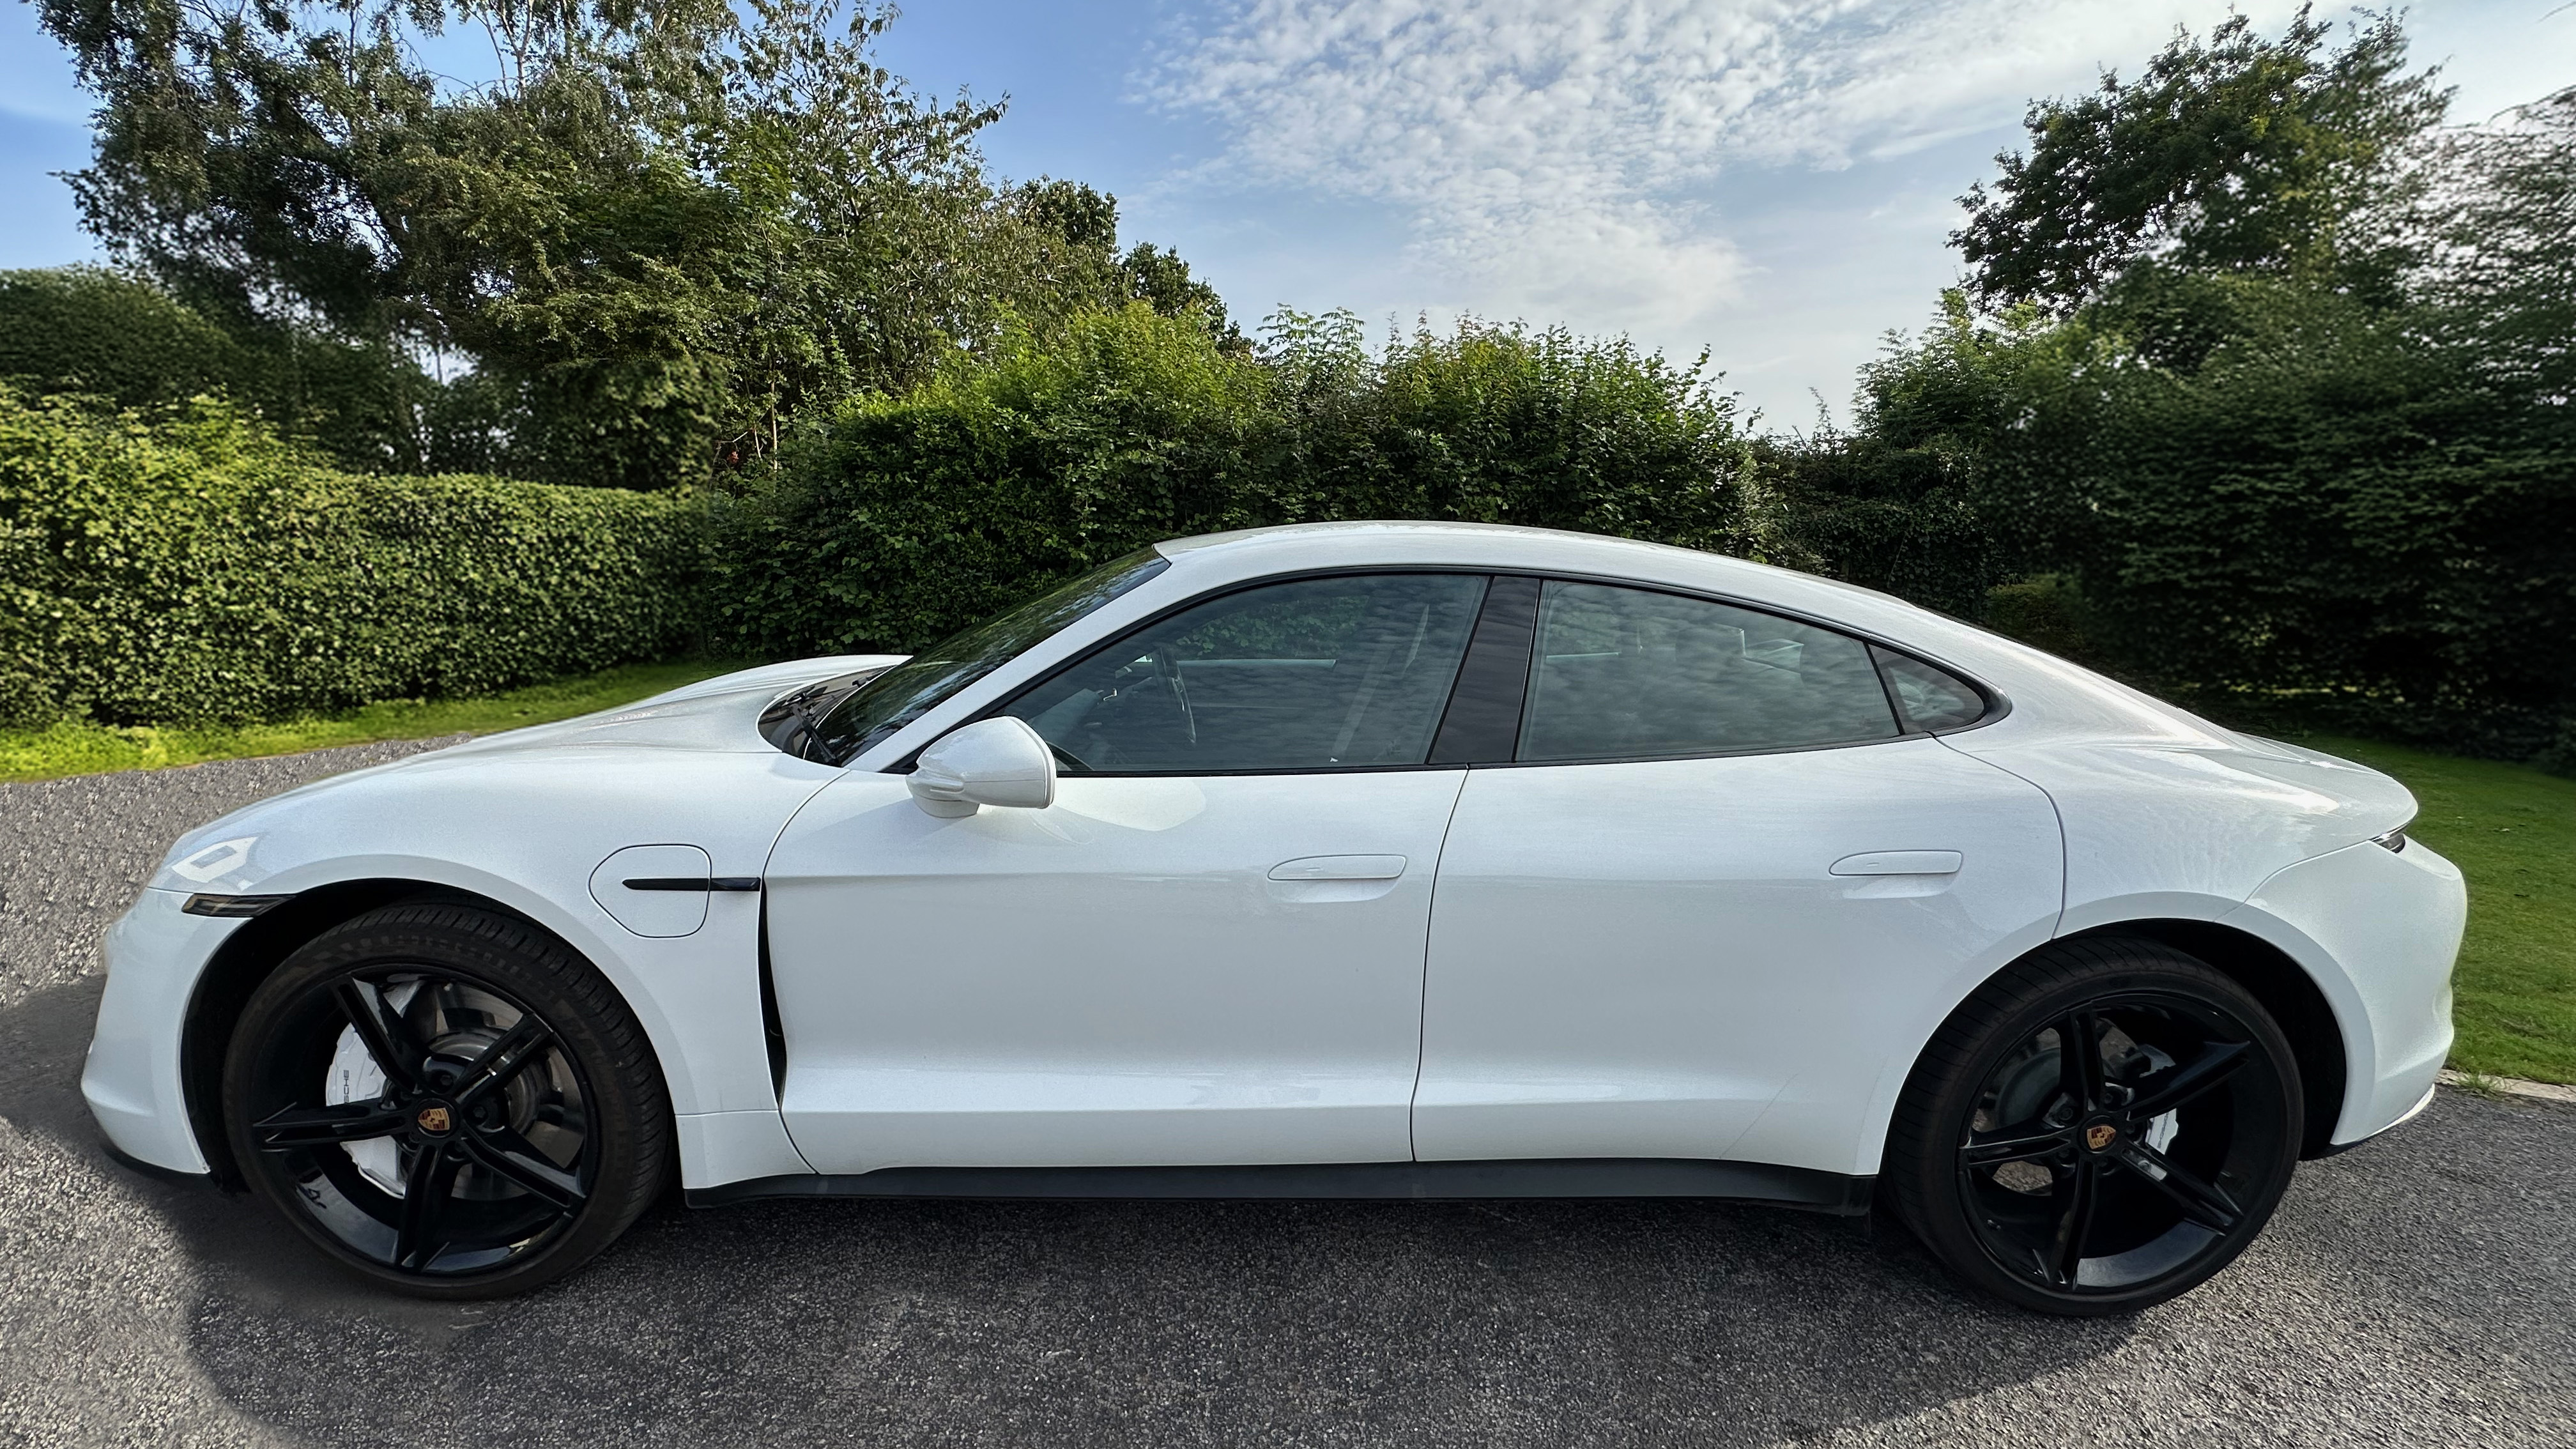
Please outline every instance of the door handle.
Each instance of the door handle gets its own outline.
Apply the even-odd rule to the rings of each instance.
[[[1375,854],[1371,855],[1340,855],[1297,858],[1277,864],[1268,872],[1268,880],[1284,882],[1347,881],[1375,881],[1396,879],[1402,875],[1408,863],[1404,855]]]
[[[1838,876],[1943,875],[1958,873],[1963,864],[1963,853],[1950,850],[1901,850],[1857,853],[1837,860],[1829,868],[1829,873]]]

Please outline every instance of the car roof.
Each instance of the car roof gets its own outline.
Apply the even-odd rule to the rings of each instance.
[[[1382,520],[1287,525],[1187,537],[1156,545],[1164,556],[1242,576],[1311,568],[1421,565],[1591,576],[1704,590],[1807,612],[1869,628],[1927,613],[1891,595],[1738,557],[1672,545],[1555,529],[1461,522]]]

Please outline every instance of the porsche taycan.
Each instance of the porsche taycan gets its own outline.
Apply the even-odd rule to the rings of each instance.
[[[2226,1265],[2266,1223],[2300,1160],[2360,1143],[2423,1106],[2450,1044],[2449,977],[2466,909],[2459,872],[2405,833],[2415,802],[2384,775],[2308,749],[2233,732],[2034,649],[1875,592],[1707,553],[1583,535],[1468,525],[1354,522],[1175,540],[1115,561],[914,656],[825,657],[736,672],[603,714],[487,738],[326,780],[250,806],[182,838],[115,929],[84,1094],[113,1146],[136,1162],[247,1188],[348,1268],[402,1292],[456,1298],[518,1291],[582,1265],[672,1185],[702,1206],[780,1195],[1018,1197],[1703,1197],[1894,1217],[1967,1284],[2042,1312],[2119,1312],[2182,1293]]]

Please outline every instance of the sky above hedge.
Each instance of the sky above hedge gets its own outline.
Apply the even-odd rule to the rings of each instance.
[[[2204,31],[2229,11],[2223,0],[1861,0],[1825,6],[1764,0],[1143,0],[914,0],[888,38],[886,63],[928,91],[1011,97],[1011,113],[983,139],[1001,174],[1076,177],[1119,195],[1129,235],[1177,247],[1247,320],[1279,306],[1349,306],[1383,324],[1469,313],[1629,334],[1685,358],[1702,348],[1774,426],[1807,427],[1821,397],[1844,419],[1854,372],[1890,326],[1917,324],[1958,268],[1942,239],[1958,220],[1955,199],[2011,143],[2028,98],[2086,88],[2102,64],[2133,72],[2179,23]],[[87,159],[86,101],[25,3],[0,11],[0,266],[48,265],[94,255],[53,172]],[[2467,121],[2576,81],[2576,7],[2559,0],[2423,0],[2409,14],[2418,62],[2443,61]],[[2293,7],[2275,0],[2238,0],[2262,28],[2276,32]],[[474,55],[460,44],[439,62],[470,78]]]

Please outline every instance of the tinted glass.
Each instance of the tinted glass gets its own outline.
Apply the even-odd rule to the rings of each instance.
[[[1899,731],[1866,645],[1843,635],[1748,610],[1697,599],[1600,585],[1550,582],[1542,598],[1531,684],[1517,758],[1527,761],[1633,757],[1784,748],[1894,737]]]
[[[1372,575],[1299,580],[1228,594],[1138,631],[1038,685],[1007,707],[1055,747],[1067,770],[1151,773],[1294,770],[1418,764],[1426,759],[1486,585],[1483,577],[1463,575]]]
[[[878,744],[950,696],[1046,638],[1162,572],[1170,563],[1149,547],[1119,559],[993,619],[954,635],[875,678],[833,709],[814,732],[826,759],[844,762]]]
[[[1971,724],[1983,716],[1987,705],[1975,688],[1947,672],[1922,661],[1881,649],[1876,653],[1909,730],[1919,731],[1955,729]]]

